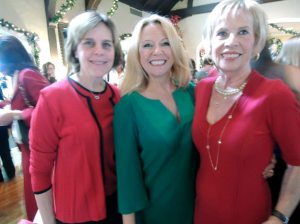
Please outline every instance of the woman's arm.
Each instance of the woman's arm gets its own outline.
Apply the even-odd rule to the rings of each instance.
[[[284,178],[281,186],[281,190],[278,202],[275,208],[275,210],[276,210],[288,217],[290,217],[292,213],[298,204],[300,200],[300,166],[290,166],[290,164],[285,172]],[[276,221],[280,220],[274,216],[270,216],[269,219],[263,224],[279,223]]]
[[[39,210],[42,218],[43,223],[48,224],[54,224],[56,223],[55,218],[53,206],[52,189],[40,194],[35,194],[35,197],[37,204]]]
[[[131,213],[131,214],[122,215],[123,224],[135,224],[135,213]]]
[[[13,120],[21,120],[22,118],[22,111],[18,110],[12,110],[4,109],[0,109],[0,126],[6,126],[12,123]]]

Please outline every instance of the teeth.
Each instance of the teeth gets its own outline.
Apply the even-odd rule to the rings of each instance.
[[[235,58],[239,56],[239,54],[223,54],[223,57],[228,58]]]
[[[103,61],[93,61],[92,63],[99,65],[105,64],[105,62]]]
[[[149,62],[151,63],[149,64],[156,65],[162,65],[167,61],[165,60],[153,60]]]

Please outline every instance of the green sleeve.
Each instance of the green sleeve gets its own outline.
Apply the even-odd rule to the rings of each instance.
[[[148,205],[148,200],[144,182],[143,174],[138,142],[138,133],[136,119],[133,104],[130,99],[131,95],[127,96],[124,96],[116,106],[114,112],[114,133],[116,157],[117,177],[118,201],[119,209],[120,213],[125,214],[133,213],[143,209]]]

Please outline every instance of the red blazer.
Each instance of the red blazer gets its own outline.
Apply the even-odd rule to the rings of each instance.
[[[103,220],[106,216],[106,190],[105,177],[115,178],[114,146],[112,130],[113,106],[120,98],[118,91],[107,83],[106,89],[101,95],[97,109],[92,103],[91,94],[88,92],[83,93],[76,85],[73,80],[67,79],[53,84],[41,91],[40,99],[34,111],[31,123],[30,136],[31,160],[30,169],[32,177],[32,184],[33,190],[36,194],[44,192],[53,187],[53,195],[55,207],[56,218],[63,222],[72,223]],[[112,191],[116,191],[115,180],[106,180],[114,185]]]

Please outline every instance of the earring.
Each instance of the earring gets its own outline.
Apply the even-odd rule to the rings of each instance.
[[[254,58],[254,61],[258,61],[260,57],[260,53],[257,53]]]

